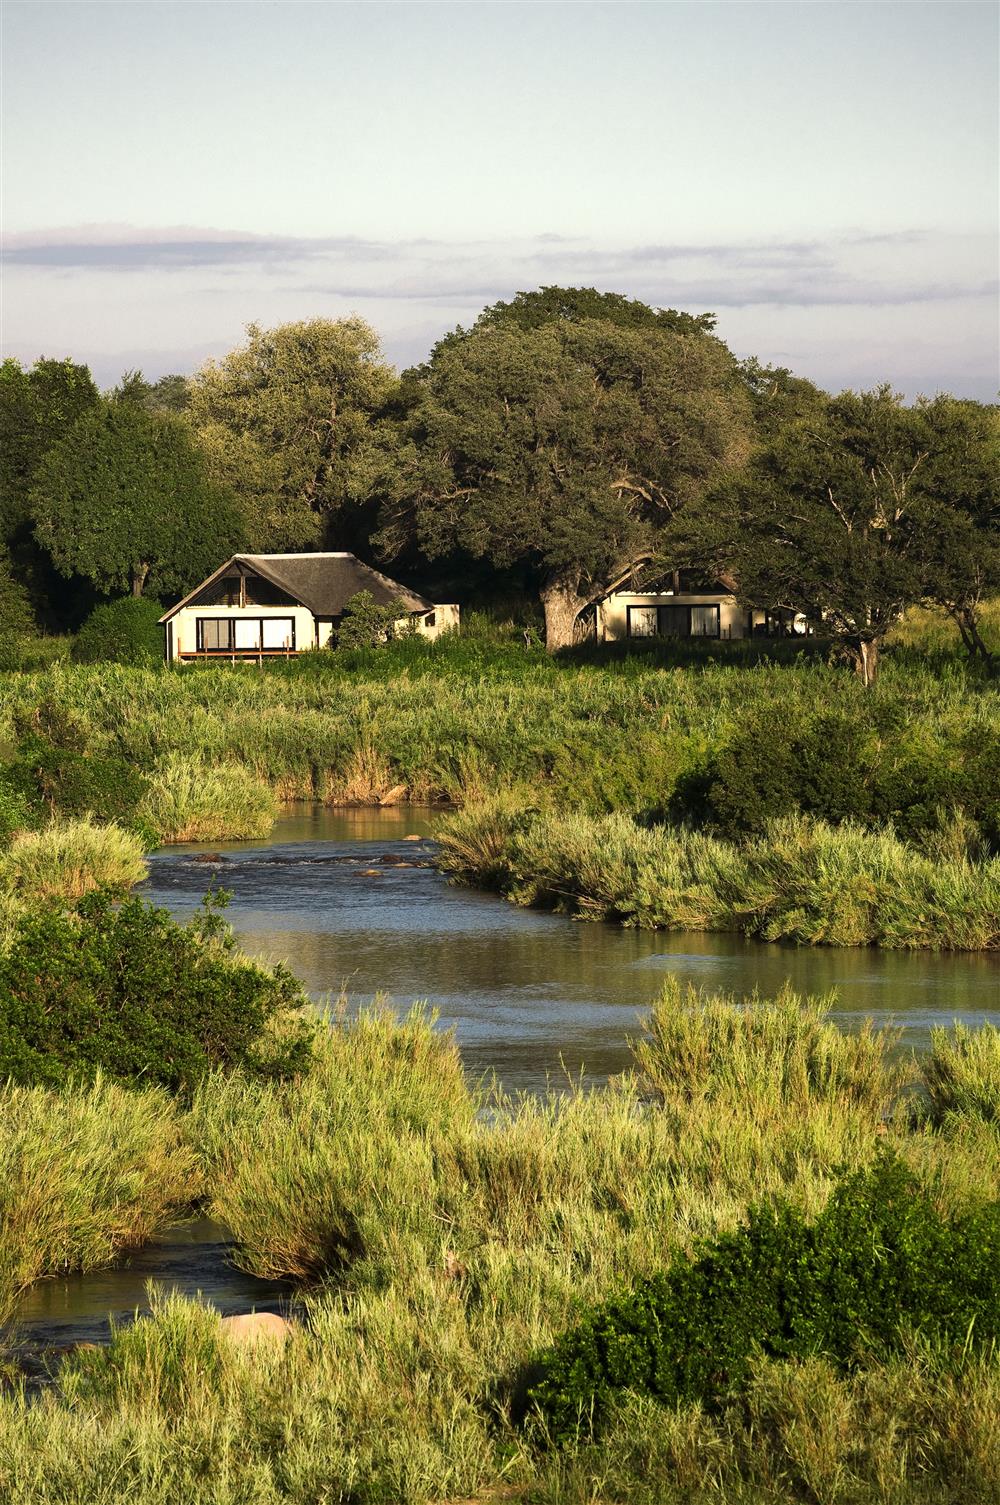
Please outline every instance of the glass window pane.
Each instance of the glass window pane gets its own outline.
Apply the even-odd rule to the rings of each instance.
[[[718,606],[711,605],[691,606],[691,636],[697,636],[718,637],[720,613]]]
[[[213,619],[199,619],[199,624],[201,631],[201,647],[203,651],[216,651],[229,648],[229,624],[227,620]]]
[[[629,627],[629,633],[631,637],[642,638],[655,636],[657,632],[657,609],[653,607],[628,607]]]
[[[260,647],[260,622],[255,619],[236,619],[234,623],[235,631],[235,644],[238,649],[254,649]]]
[[[263,623],[263,647],[271,649],[291,648],[293,641],[293,619],[279,618],[264,618]]]
[[[688,608],[685,606],[673,605],[660,608],[659,630],[662,635],[682,637],[688,635],[689,625]]]

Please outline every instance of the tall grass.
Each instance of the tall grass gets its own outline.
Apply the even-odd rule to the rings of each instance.
[[[9,1319],[20,1291],[38,1278],[110,1264],[127,1249],[143,1243],[179,1208],[193,1201],[199,1186],[194,1154],[184,1141],[176,1111],[166,1095],[154,1090],[133,1092],[99,1078],[85,1088],[76,1084],[62,1092],[8,1085],[0,1089],[0,1321]]]
[[[244,768],[230,764],[206,766],[180,755],[171,755],[156,767],[152,774],[142,813],[164,843],[196,841],[251,839],[266,836],[272,828],[277,811],[277,800],[273,791]]]
[[[987,1023],[973,1031],[959,1022],[951,1029],[935,1028],[932,1032],[931,1051],[922,1063],[922,1075],[936,1123],[942,1123],[955,1116],[978,1118],[986,1123],[1000,1127],[1000,1031],[995,1024]]]
[[[800,817],[773,822],[763,837],[737,845],[681,828],[644,827],[622,814],[598,817],[520,810],[506,797],[458,812],[441,823],[439,867],[461,880],[499,889],[517,903],[547,906],[576,916],[650,928],[737,931],[766,940],[813,944],[980,950],[1000,948],[1000,861],[931,860],[886,830],[870,831],[847,822],[836,828]]]
[[[636,1071],[600,1092],[580,1082],[561,1095],[520,1101],[465,1082],[453,1041],[419,1011],[396,1023],[382,1007],[353,1020],[334,1014],[309,1075],[296,1082],[249,1082],[237,1074],[207,1080],[183,1123],[210,1209],[230,1222],[244,1266],[307,1281],[306,1318],[284,1350],[239,1352],[224,1341],[216,1316],[197,1302],[157,1298],[153,1316],[117,1333],[109,1349],[71,1356],[48,1392],[30,1402],[16,1390],[0,1395],[0,1497],[67,1505],[130,1499],[141,1505],[262,1505],[504,1498],[556,1501],[828,1500],[985,1505],[995,1484],[999,1364],[914,1349],[905,1363],[869,1361],[844,1380],[820,1363],[762,1365],[747,1395],[719,1415],[629,1407],[602,1446],[553,1458],[529,1450],[508,1417],[509,1386],[530,1353],[552,1340],[585,1304],[664,1267],[672,1252],[738,1224],[750,1204],[775,1195],[818,1213],[843,1167],[867,1165],[883,1142],[902,1151],[936,1197],[969,1198],[968,1178],[1000,1184],[1000,1139],[976,1119],[968,1143],[893,1108],[907,1081],[888,1036],[866,1029],[853,1041],[837,1035],[820,1002],[719,999],[670,990],[659,1003],[636,1050]],[[955,1155],[968,1166],[945,1186]]]
[[[0,889],[16,902],[52,898],[73,900],[99,886],[125,891],[146,877],[143,842],[136,834],[114,825],[100,825],[86,818],[54,822],[41,830],[16,833],[8,849],[0,853]]]

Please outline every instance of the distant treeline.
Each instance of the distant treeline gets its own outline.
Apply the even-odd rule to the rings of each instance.
[[[446,334],[422,365],[398,375],[384,359],[377,334],[360,319],[302,321],[268,330],[250,324],[244,345],[189,378],[171,374],[152,384],[133,371],[102,395],[84,364],[43,358],[28,371],[11,359],[0,369],[0,627],[6,637],[75,629],[100,601],[120,595],[175,600],[234,550],[351,549],[435,593],[470,606],[518,598],[543,613],[549,648],[571,644],[582,613],[622,578],[651,582],[680,567],[736,592],[746,605],[803,612],[842,644],[867,683],[877,673],[879,646],[907,606],[924,602],[952,615],[970,655],[994,667],[980,630],[981,603],[1000,589],[1000,408],[942,394],[907,407],[888,386],[831,396],[790,371],[736,358],[714,332],[714,318],[654,308],[616,294],[548,287],[487,307],[471,327]]]

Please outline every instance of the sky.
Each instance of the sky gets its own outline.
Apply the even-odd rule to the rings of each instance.
[[[240,343],[246,324],[359,314],[374,325],[397,366],[423,359],[439,335],[515,291],[552,283],[615,290],[657,305],[717,313],[717,331],[736,353],[789,367],[833,391],[888,382],[909,397],[943,391],[994,401],[1000,384],[1000,90],[1000,7],[954,0],[638,3],[218,3],[6,2],[3,12],[2,352],[28,363],[41,355],[85,360],[105,387],[127,370],[190,372]]]

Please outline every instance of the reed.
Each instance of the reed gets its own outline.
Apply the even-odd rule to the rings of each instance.
[[[9,1319],[21,1291],[38,1278],[103,1266],[145,1241],[198,1195],[199,1183],[195,1157],[183,1137],[177,1114],[167,1095],[152,1089],[134,1093],[99,1077],[86,1087],[75,1084],[60,1092],[6,1085],[0,1091],[0,1322]]]
[[[932,1031],[931,1051],[920,1064],[934,1120],[939,1124],[955,1117],[978,1119],[990,1125],[1000,1126],[1000,1029],[988,1022],[973,1031],[958,1021],[950,1030],[938,1027]]]
[[[763,837],[738,845],[679,827],[644,827],[622,814],[598,817],[514,809],[508,799],[466,809],[441,822],[439,866],[457,879],[499,889],[515,902],[545,906],[585,919],[608,920],[649,928],[737,931],[766,940],[816,944],[992,951],[1000,946],[1000,861],[931,860],[887,830],[866,830],[847,822],[838,827],[800,817],[773,822]]]
[[[141,837],[115,825],[100,825],[88,818],[53,822],[42,830],[17,832],[8,848],[0,854],[0,888],[17,903],[37,899],[58,899],[73,900],[96,888],[104,887],[123,892],[144,879],[147,871]]]
[[[250,839],[266,836],[272,828],[278,807],[274,791],[244,768],[229,764],[204,766],[179,754],[165,759],[152,774],[142,813],[163,843]]]
[[[892,1106],[906,1079],[887,1037],[868,1028],[853,1041],[837,1036],[821,1002],[737,1000],[667,992],[635,1047],[637,1069],[602,1091],[578,1082],[544,1099],[510,1100],[492,1084],[468,1085],[452,1041],[420,1010],[396,1022],[382,1005],[351,1019],[335,1010],[307,1073],[294,1082],[253,1082],[236,1073],[206,1079],[182,1123],[186,1140],[210,1209],[230,1222],[244,1266],[309,1281],[303,1321],[284,1351],[241,1354],[224,1344],[215,1316],[198,1302],[156,1296],[153,1316],[117,1333],[109,1349],[72,1355],[41,1397],[0,1390],[0,1497],[57,1505],[130,1499],[141,1505],[314,1505],[315,1500],[427,1504],[449,1500],[686,1502],[717,1497],[773,1505],[806,1499],[910,1505],[985,1504],[996,1485],[998,1362],[914,1349],[900,1362],[869,1357],[844,1379],[818,1362],[760,1365],[746,1394],[712,1417],[693,1407],[670,1412],[629,1403],[600,1447],[551,1456],[530,1450],[509,1417],[510,1379],[580,1311],[737,1222],[759,1200],[782,1196],[811,1215],[820,1211],[843,1168],[867,1165],[881,1143],[900,1149],[933,1195],[965,1205],[1000,1180],[1000,1143],[990,1125],[972,1117],[939,1130]],[[65,1112],[53,1095],[49,1118]]]

